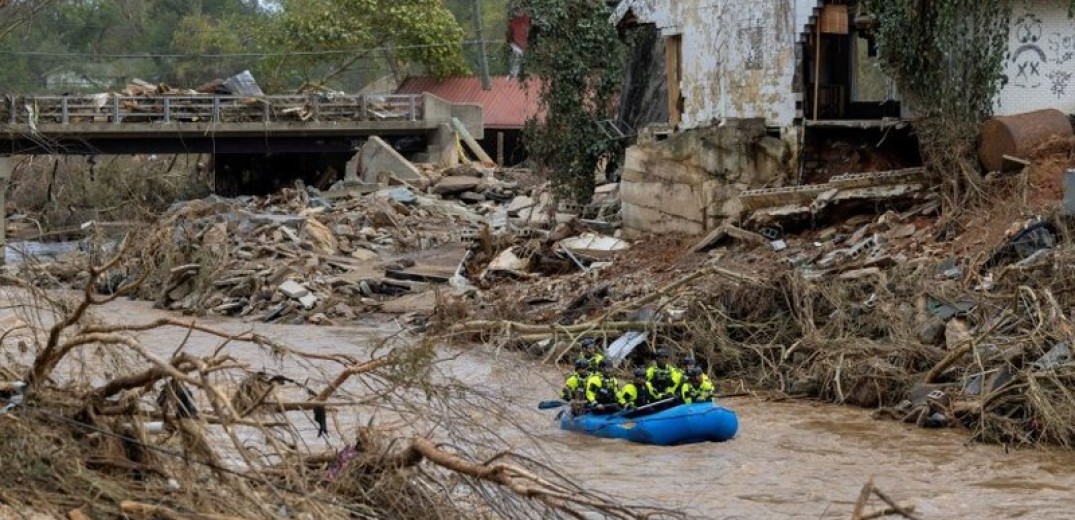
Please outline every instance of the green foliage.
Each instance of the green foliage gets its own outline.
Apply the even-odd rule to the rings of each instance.
[[[1003,63],[1008,47],[1011,7],[1007,0],[869,0],[868,7],[881,21],[877,33],[879,49],[887,70],[896,80],[902,96],[917,116],[916,126],[925,158],[934,171],[944,177],[957,201],[962,199],[966,189],[976,187],[978,177],[975,141],[980,123],[991,115],[995,98],[1002,85]]]
[[[6,65],[0,68],[0,93],[91,92],[120,88],[133,77],[187,88],[249,68],[267,93],[290,91],[304,83],[332,81],[334,88],[353,91],[390,72],[401,75],[421,66],[438,76],[467,73],[462,47],[464,33],[441,0],[7,0],[0,0],[0,57]]]
[[[524,70],[523,80],[533,78],[529,85],[538,87],[542,118],[529,121],[527,129],[527,145],[533,159],[549,172],[560,197],[584,203],[592,197],[594,186],[594,170],[602,158],[612,159],[622,151],[621,143],[606,136],[599,122],[615,119],[624,63],[624,47],[610,21],[611,10],[603,0],[518,0],[516,7],[531,13],[533,24],[523,66]]]
[[[191,14],[180,19],[172,40],[172,48],[181,49],[186,56],[178,59],[173,67],[172,75],[177,85],[196,85],[217,78],[229,76],[245,68],[244,57],[224,57],[209,61],[198,57],[204,55],[223,55],[245,53],[248,48],[242,36],[243,32],[232,24],[236,22],[230,18],[218,19],[202,14]]]
[[[319,83],[343,73],[363,58],[379,53],[388,59],[394,70],[412,63],[424,65],[430,74],[440,77],[467,73],[462,53],[463,32],[452,15],[439,0],[291,0],[283,3],[283,9],[271,24],[267,40],[270,48],[297,52],[295,56],[282,58],[271,67],[277,71],[283,63],[290,63],[305,81]]]
[[[508,0],[477,0],[480,6],[486,53],[491,75],[507,75],[510,69],[511,55],[505,37],[507,31],[508,15]],[[478,40],[477,24],[474,18],[473,7],[475,0],[443,0],[446,6],[464,29],[464,40]],[[477,74],[480,70],[480,46],[474,41],[464,46],[465,59],[471,71]]]

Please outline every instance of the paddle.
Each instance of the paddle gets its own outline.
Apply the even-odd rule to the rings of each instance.
[[[568,404],[568,403],[561,400],[547,400],[545,401],[541,401],[538,405],[538,410],[543,410],[559,408]]]
[[[650,403],[646,405],[629,410],[623,413],[622,416],[626,418],[632,418],[662,410],[677,402],[679,400],[673,397]]]

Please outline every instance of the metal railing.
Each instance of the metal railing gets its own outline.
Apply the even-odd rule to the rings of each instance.
[[[188,96],[125,96],[106,94],[87,96],[25,96],[5,97],[0,108],[0,121],[6,121],[13,125],[113,123],[163,123],[188,122],[201,123],[350,122],[373,121],[418,121],[424,119],[424,97],[419,95],[347,96],[299,95],[252,97],[200,95]]]

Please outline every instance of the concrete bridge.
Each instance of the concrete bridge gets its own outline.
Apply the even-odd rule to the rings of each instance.
[[[212,154],[218,191],[228,195],[241,191],[267,191],[269,185],[291,180],[301,171],[308,178],[317,178],[330,167],[342,176],[351,157],[370,136],[378,136],[419,160],[437,163],[450,162],[456,152],[456,138],[450,122],[456,117],[476,139],[484,135],[481,106],[472,104],[454,104],[428,94],[367,96],[321,94],[251,97],[204,95],[174,95],[130,96],[103,94],[87,96],[6,96],[0,99],[0,156],[44,154],[92,155],[97,154],[178,153]],[[10,178],[10,168],[0,171],[0,178]]]

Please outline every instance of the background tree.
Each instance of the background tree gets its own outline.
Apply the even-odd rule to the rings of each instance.
[[[275,14],[266,42],[268,48],[293,53],[270,59],[263,68],[263,75],[292,84],[298,82],[323,83],[351,70],[362,61],[381,57],[398,79],[410,64],[422,64],[431,75],[445,76],[468,73],[462,52],[463,32],[449,10],[438,0],[284,0],[280,11]]]
[[[595,169],[602,158],[614,159],[623,151],[620,142],[609,138],[601,128],[601,122],[614,119],[622,78],[624,47],[610,21],[611,10],[604,0],[518,0],[513,8],[525,10],[531,14],[532,26],[528,48],[524,60],[522,80],[534,79],[528,84],[538,89],[542,116],[527,123],[527,145],[532,157],[551,177],[560,197],[583,203],[589,202],[593,194]]]

